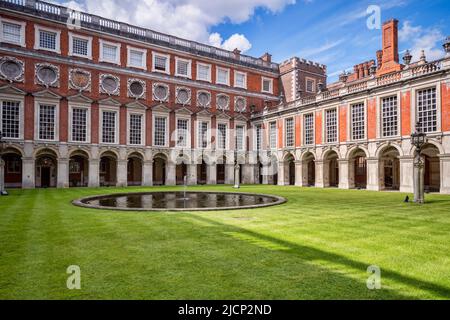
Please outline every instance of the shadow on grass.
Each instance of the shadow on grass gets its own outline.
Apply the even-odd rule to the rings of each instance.
[[[317,261],[325,261],[334,264],[339,264],[365,274],[367,268],[370,264],[353,260],[337,254],[302,245],[296,244],[252,231],[238,227],[229,225],[197,215],[191,215],[192,218],[202,222],[214,225],[221,231],[235,238],[252,243],[261,247],[257,242],[268,244],[267,250],[278,250],[287,254],[293,254],[302,260],[310,262]],[[395,271],[385,269],[380,265],[382,279],[388,279],[413,287],[418,290],[424,290],[429,292],[442,298],[450,298],[450,288],[426,281],[403,275]],[[373,298],[392,299],[409,299],[414,297],[407,297],[399,293],[389,289],[390,290],[380,290],[381,294],[374,294]],[[366,296],[368,290],[365,283],[358,284],[366,290]],[[357,281],[348,277],[343,281]],[[344,290],[342,290],[343,295],[337,298],[345,298]],[[340,276],[345,278],[341,273]],[[371,292],[377,293],[375,290]],[[250,241],[247,240],[254,239]]]

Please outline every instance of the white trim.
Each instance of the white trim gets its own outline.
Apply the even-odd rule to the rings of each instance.
[[[317,89],[316,91],[316,79],[311,77],[305,77],[305,92],[310,93],[316,93]],[[307,85],[308,81],[312,81],[313,83],[312,91],[308,91],[308,87]]]
[[[234,124],[234,149],[238,150],[239,151],[247,151],[247,126],[246,122],[240,121],[235,121]],[[243,147],[242,149],[238,149],[236,144],[237,132],[236,127],[239,126],[243,127],[242,147]]]
[[[127,45],[127,67],[129,67],[138,68],[143,70],[147,70],[147,50],[145,49],[136,48],[131,46]],[[142,53],[141,65],[140,66],[134,65],[131,64],[131,51],[139,52]]]
[[[153,51],[152,52],[152,72],[155,72],[162,73],[170,75],[170,54],[165,54]],[[166,60],[165,71],[155,69],[155,60],[157,56],[166,58]]]
[[[401,126],[401,91],[396,90],[393,92],[385,93],[377,97],[376,102],[376,112],[377,116],[376,127],[376,139],[400,138],[402,129]],[[397,99],[397,134],[392,136],[383,136],[383,123],[382,104],[382,100],[385,98],[394,97],[394,95]]]
[[[230,84],[230,68],[227,68],[216,66],[216,84],[220,84],[229,86]],[[219,79],[219,71],[223,71],[227,73],[227,78],[226,82],[220,82]]]
[[[60,54],[61,54],[60,43],[61,34],[61,30],[41,26],[36,24],[35,27],[35,38],[34,49],[39,50],[43,50],[53,52]],[[56,33],[55,42],[55,49],[44,48],[40,47],[40,31],[45,31],[49,32]]]
[[[440,82],[435,82],[431,83],[428,83],[415,86],[411,88],[411,131],[415,131],[415,126],[417,119],[417,91],[434,88],[436,89],[436,107],[437,111],[436,118],[437,124],[436,129],[438,130],[431,132],[426,133],[429,134],[437,133],[441,132],[442,127],[441,116],[441,87]]]
[[[192,79],[192,60],[188,59],[181,58],[176,56],[175,59],[175,76],[191,79]],[[180,61],[189,63],[188,64],[187,71],[187,75],[181,74],[178,73],[178,62]]]
[[[69,102],[69,123],[68,127],[69,133],[68,131],[69,142],[74,143],[91,143],[91,106],[87,104],[71,102]],[[73,138],[72,134],[73,118],[73,110],[74,108],[79,109],[84,109],[87,111],[86,124],[87,129],[86,134],[86,141],[74,141]]]
[[[216,124],[215,141],[217,151],[218,150],[230,150],[230,122],[225,120],[219,120],[215,122],[217,123]],[[219,131],[218,128],[219,124],[222,124],[226,125],[226,131],[225,129],[226,134],[225,141],[225,148],[219,148],[218,143],[218,135]]]
[[[199,62],[197,62],[196,80],[197,81],[205,81],[211,83],[212,81],[212,65],[210,64]],[[208,79],[200,79],[199,76],[199,66],[208,67],[209,71],[208,75]]]
[[[191,116],[189,115],[184,115],[176,114],[175,119],[175,128],[174,132],[175,138],[174,143],[175,141],[175,148],[184,149],[190,149],[191,147]],[[177,142],[178,134],[178,120],[186,120],[188,121],[187,126],[187,141],[185,146],[179,146]]]
[[[152,112],[152,146],[155,147],[168,147],[169,145],[169,121],[170,121],[168,113],[160,112]],[[165,142],[163,146],[155,144],[155,121],[156,117],[166,118],[165,119],[165,139],[164,137]]]
[[[120,65],[121,57],[121,44],[119,43],[111,42],[100,39],[99,42],[99,62],[104,62],[111,63],[115,64]],[[115,61],[103,59],[103,47],[105,44],[111,46],[115,46],[116,48],[116,59]]]
[[[331,105],[333,106],[329,106],[322,109],[322,144],[327,145],[337,145],[340,143],[339,140],[339,132],[340,128],[339,115],[340,115],[339,111],[340,106],[338,105]],[[326,114],[328,110],[335,110],[336,112],[336,140],[333,142],[328,142],[327,139],[328,130],[327,125],[326,118]]]
[[[119,107],[108,106],[104,105],[100,105],[99,108],[99,138],[100,144],[109,145],[114,145],[119,144],[120,139],[119,135],[120,133],[119,128],[120,130],[120,111]],[[114,112],[116,113],[115,134],[115,141],[111,143],[105,142],[103,142],[103,113],[104,111],[109,112]]]
[[[261,92],[266,93],[273,94],[273,80],[272,78],[262,77],[261,80]],[[264,81],[269,81],[270,83],[270,89],[268,91],[264,90]]]
[[[10,101],[19,102],[19,137],[17,138],[4,137],[5,140],[23,140],[24,138],[24,98],[23,96],[19,96],[8,94],[2,94],[2,95],[0,99],[0,128],[3,133],[4,131],[2,127],[2,122],[3,110],[2,112],[3,105],[3,101]]]
[[[0,42],[5,43],[7,43],[17,45],[24,47],[26,46],[25,36],[26,28],[26,22],[0,17]],[[18,25],[21,27],[20,32],[20,41],[19,43],[8,41],[3,38],[3,24],[4,22],[12,24]]]
[[[35,99],[35,103],[34,136],[34,140],[37,141],[59,141],[59,125],[60,119],[59,115],[60,113],[59,108],[60,110],[60,104],[59,99],[55,99],[41,98],[36,97]],[[40,112],[40,105],[54,105],[55,107],[55,116],[54,135],[54,139],[40,139],[39,134],[40,128],[39,124]]]
[[[267,133],[267,149],[272,150],[276,150],[278,147],[278,124],[277,119],[275,119],[267,122],[267,128],[268,126]],[[273,148],[271,145],[271,139],[270,141],[271,135],[271,124],[272,124],[275,123],[275,145]]]
[[[283,129],[282,127],[283,132],[284,148],[294,148],[295,146],[295,138],[296,134],[295,129],[295,119],[294,115],[290,115],[292,116],[287,116],[283,118]],[[291,146],[288,146],[287,143],[287,130],[286,132],[287,127],[286,123],[288,119],[292,119],[293,123],[293,141]]]
[[[234,73],[234,87],[240,88],[247,89],[247,74],[246,72],[238,71],[235,70]],[[244,86],[238,86],[236,82],[237,75],[243,75],[244,77]]]
[[[146,143],[145,138],[146,126],[145,128],[146,122],[146,112],[147,111],[134,108],[132,109],[128,108],[127,111],[127,125],[126,123],[127,131],[127,145],[132,146],[145,146]],[[131,144],[130,141],[130,128],[131,130],[130,123],[130,116],[133,115],[140,115],[142,116],[141,121],[141,144]]]
[[[315,132],[316,127],[315,124],[315,112],[314,110],[312,111],[303,113],[301,116],[301,129],[302,127],[301,138],[302,146],[314,146],[315,144],[316,135]],[[305,132],[306,128],[305,121],[305,116],[307,116],[308,115],[312,115],[313,119],[312,124],[313,122],[312,133],[312,143],[310,144],[306,144],[305,137]]]
[[[69,37],[69,55],[72,56],[80,57],[85,58],[92,60],[92,39],[94,39],[90,36],[84,36],[70,32],[68,33]],[[87,48],[87,55],[83,55],[76,53],[73,52],[73,38],[77,38],[88,41]]]
[[[195,122],[195,132],[196,140],[194,144],[197,149],[209,149],[211,146],[211,118],[201,117],[197,117],[196,121]],[[207,144],[206,148],[204,148],[200,145],[199,140],[200,134],[199,130],[199,126],[201,122],[205,122],[208,124],[207,127],[207,135],[206,140],[207,138]]]

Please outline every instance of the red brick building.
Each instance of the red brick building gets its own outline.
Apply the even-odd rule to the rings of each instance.
[[[406,55],[404,65],[399,62],[396,19],[384,24],[382,50],[376,53],[376,59],[354,65],[354,73],[341,75],[338,82],[327,85],[326,66],[299,58],[293,58],[280,64],[272,62],[270,53],[256,58],[190,41],[40,1],[0,1],[0,88],[1,128],[6,142],[3,154],[6,186],[23,188],[114,185],[146,185],[182,183],[185,175],[189,184],[206,183],[233,183],[235,159],[240,164],[243,183],[270,183],[325,187],[412,190],[412,151],[409,136],[416,120],[420,120],[429,138],[424,152],[426,159],[426,185],[429,190],[450,193],[450,146],[449,57],[428,63],[425,57],[411,64]]]

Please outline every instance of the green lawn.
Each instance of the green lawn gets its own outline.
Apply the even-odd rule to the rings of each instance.
[[[411,299],[450,298],[450,196],[427,195],[427,204],[420,206],[403,202],[405,194],[397,193],[268,186],[242,186],[242,192],[257,192],[280,195],[289,199],[286,204],[261,209],[187,213],[150,213],[107,211],[75,207],[69,201],[84,196],[112,192],[178,189],[173,188],[82,189],[12,190],[9,197],[0,197],[0,299],[103,299],[268,299]],[[82,290],[67,290],[66,285],[66,268],[70,265],[80,265]],[[377,265],[381,268],[382,290],[368,290],[366,285],[368,265]],[[203,186],[189,189],[233,191],[230,186]]]

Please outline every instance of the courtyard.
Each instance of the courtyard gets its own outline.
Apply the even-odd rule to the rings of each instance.
[[[446,299],[450,298],[450,196],[428,193],[424,206],[403,202],[407,193],[269,186],[265,185],[243,185],[240,191],[278,195],[287,199],[286,203],[271,207],[242,210],[201,212],[126,212],[83,208],[72,205],[72,200],[91,195],[124,192],[181,190],[181,187],[77,188],[59,189],[10,190],[10,196],[0,198],[0,299]],[[371,264],[381,268],[381,290],[369,290],[366,285],[367,269]],[[81,290],[68,290],[66,268],[75,264],[81,269]],[[232,186],[195,186],[187,189],[197,191],[233,191]]]

